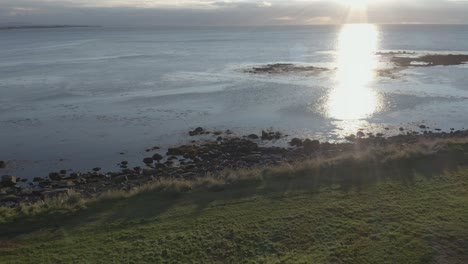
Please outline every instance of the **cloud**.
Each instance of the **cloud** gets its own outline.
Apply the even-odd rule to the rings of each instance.
[[[266,1],[246,0],[99,0],[0,0],[0,23],[57,24],[128,25],[172,25],[176,26],[189,25],[261,25],[284,24],[329,24],[351,22],[357,21],[350,21],[350,8],[345,0],[270,0]],[[365,18],[372,23],[468,23],[468,1],[456,0],[375,0],[370,2]]]

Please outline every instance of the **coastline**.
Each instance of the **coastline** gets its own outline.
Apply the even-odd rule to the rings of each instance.
[[[421,151],[420,155],[431,155],[432,151],[440,150],[439,142],[444,147],[453,140],[460,140],[468,138],[468,130],[461,130],[446,132],[428,130],[427,126],[421,125],[422,133],[416,132],[406,132],[401,128],[403,134],[396,136],[386,137],[382,134],[367,134],[361,131],[356,134],[347,137],[348,143],[337,143],[321,142],[317,140],[293,138],[287,147],[281,147],[265,144],[288,136],[280,132],[270,131],[264,131],[259,135],[253,134],[242,136],[236,136],[230,131],[208,131],[200,127],[188,133],[193,140],[191,144],[174,146],[165,153],[157,147],[146,149],[147,157],[142,157],[141,164],[131,164],[127,161],[120,161],[120,171],[114,172],[104,172],[98,167],[89,172],[72,172],[64,170],[50,173],[48,177],[37,177],[31,180],[23,179],[10,175],[2,175],[0,193],[0,206],[13,207],[38,203],[43,203],[48,200],[76,193],[85,198],[95,198],[107,193],[117,191],[129,192],[142,186],[168,180],[180,180],[193,182],[204,178],[219,177],[227,172],[273,168],[288,165],[293,166],[311,161],[323,163],[346,156],[356,157],[368,152],[379,150],[387,150],[389,157],[394,150]],[[211,135],[212,139],[195,140],[202,135]],[[8,166],[8,162],[2,161],[0,165],[4,168]]]

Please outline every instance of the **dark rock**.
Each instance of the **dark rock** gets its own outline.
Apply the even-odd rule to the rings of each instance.
[[[154,154],[152,158],[154,160],[158,161],[158,162],[162,160],[163,158],[163,156],[159,154]]]
[[[53,181],[59,181],[63,178],[62,177],[59,173],[55,172],[51,172],[50,174],[49,172],[49,179]]]
[[[190,137],[191,136],[195,136],[198,135],[205,134],[205,130],[201,127],[198,127],[194,130],[189,132]]]
[[[318,140],[314,140],[306,139],[303,143],[304,149],[309,152],[315,151],[319,150],[320,146],[320,142]]]
[[[222,132],[221,131],[217,131],[213,133],[215,136],[218,136],[222,134]]]
[[[61,181],[55,184],[54,185],[55,188],[68,188],[76,186],[74,185],[76,184],[72,181],[68,180],[64,181]]]
[[[190,165],[186,165],[184,168],[187,170],[192,170],[196,168],[197,167],[193,164],[188,164]]]
[[[67,173],[67,171],[65,170],[61,170],[60,173],[62,175],[66,175]]]
[[[128,165],[129,162],[127,161],[123,161],[119,164],[124,165]]]
[[[167,154],[168,155],[180,156],[184,154],[184,152],[180,147],[178,148],[169,148]]]
[[[277,139],[281,139],[282,135],[280,132],[276,132],[275,134],[274,132],[274,138]]]
[[[247,138],[252,139],[259,139],[259,136],[255,134],[251,134],[247,136],[249,137]]]
[[[6,167],[6,162],[0,160],[0,169],[2,169]]]
[[[222,141],[224,139],[222,137],[218,137],[217,140],[218,141]]]
[[[143,161],[144,163],[148,165],[149,163],[149,165],[154,163],[154,161],[152,157],[146,157],[148,158],[144,158]]]
[[[4,187],[8,187],[15,186],[17,182],[17,178],[15,176],[5,175],[1,177],[0,185]]]
[[[150,176],[157,175],[159,171],[154,169],[143,169],[142,174],[145,176]]]
[[[303,145],[303,141],[300,139],[298,138],[294,138],[288,143],[292,146],[301,147]]]
[[[428,128],[424,125],[420,125],[419,128],[424,129]]]
[[[94,180],[105,179],[107,178],[107,176],[103,174],[96,171],[95,172],[88,174],[84,175],[85,178],[89,180],[92,179]]]
[[[362,131],[358,131],[356,135],[357,137],[361,138],[365,137],[365,133]]]
[[[405,129],[402,127],[399,128],[400,131],[404,131]]]
[[[102,171],[101,170],[101,168],[99,167],[93,168],[93,171],[96,172]]]
[[[122,175],[112,178],[112,181],[116,183],[120,183],[127,182],[128,180],[128,179],[127,175]]]
[[[78,179],[80,177],[80,173],[71,173],[69,177],[67,178],[72,179]]]
[[[156,169],[167,169],[167,165],[161,163],[157,163],[155,166]]]
[[[39,187],[43,188],[48,187],[50,186],[52,182],[48,180],[44,180],[42,181],[41,181],[38,183]]]
[[[273,138],[270,134],[264,131],[262,131],[262,134],[261,139],[264,140],[272,140]]]

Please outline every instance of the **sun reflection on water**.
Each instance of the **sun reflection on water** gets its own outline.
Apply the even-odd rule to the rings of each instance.
[[[358,120],[368,118],[378,110],[380,106],[380,99],[378,93],[371,87],[375,78],[375,70],[377,66],[377,60],[375,54],[378,48],[379,38],[379,32],[377,26],[369,24],[351,24],[344,25],[339,35],[337,50],[337,67],[335,83],[336,84],[329,94],[327,100],[327,113],[330,118],[347,121],[348,125],[353,120]]]

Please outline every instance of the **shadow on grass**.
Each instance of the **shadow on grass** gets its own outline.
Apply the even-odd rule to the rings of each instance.
[[[293,191],[317,192],[323,186],[332,185],[339,185],[343,191],[361,190],[384,179],[390,179],[404,184],[411,185],[416,174],[429,178],[448,170],[454,170],[460,166],[467,165],[468,144],[453,144],[433,152],[426,153],[420,152],[410,152],[402,155],[389,158],[387,153],[376,153],[370,156],[360,157],[352,155],[333,160],[304,162],[294,165],[288,165],[249,172],[252,176],[238,178],[232,181],[220,180],[215,183],[207,183],[192,185],[192,189],[175,189],[160,191],[145,191],[126,198],[119,197],[103,199],[88,203],[87,208],[74,211],[65,209],[48,212],[34,216],[20,218],[11,223],[0,225],[0,238],[9,239],[19,235],[42,229],[63,229],[70,230],[85,224],[95,224],[96,232],[104,232],[132,225],[135,220],[153,219],[170,209],[179,204],[189,204],[195,206],[194,217],[215,201],[229,201],[241,198],[247,198],[257,195],[280,194]]]

